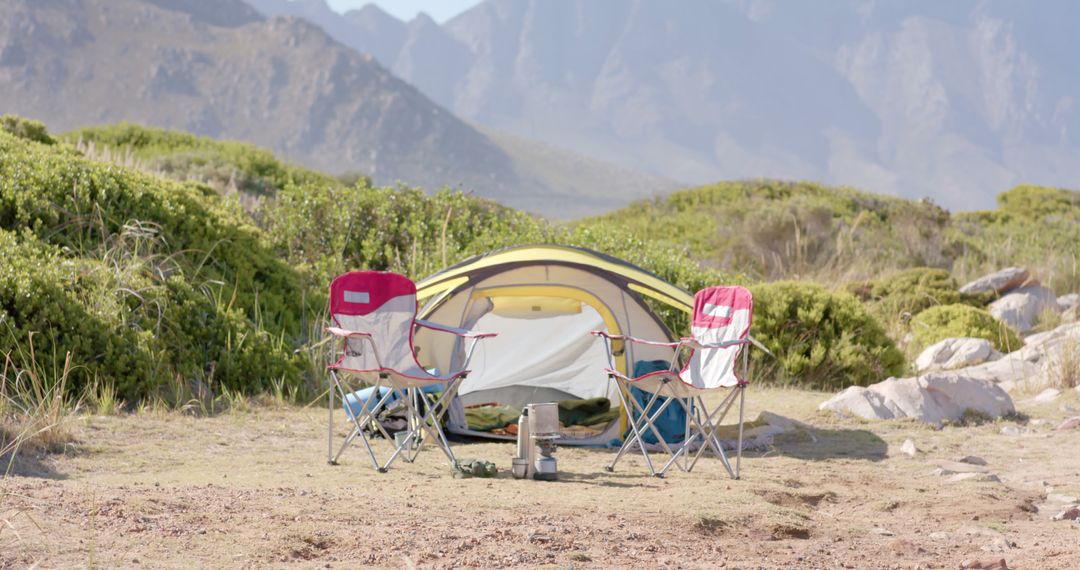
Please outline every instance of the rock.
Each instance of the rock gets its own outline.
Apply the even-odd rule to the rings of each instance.
[[[981,482],[991,482],[1000,483],[1001,481],[998,475],[986,473],[967,472],[965,473],[956,473],[947,477],[946,482],[951,483],[955,483],[964,481]]]
[[[958,374],[941,372],[913,378],[891,378],[868,387],[850,387],[819,405],[820,410],[830,410],[842,415],[849,414],[868,419],[889,419],[912,418],[924,422],[939,425],[946,420],[955,421],[961,419],[968,410],[993,418],[997,418],[1014,411],[1013,401],[1006,392],[990,381],[966,377]]]
[[[1047,388],[1041,392],[1036,396],[1033,399],[1035,402],[1044,403],[1050,402],[1057,398],[1061,393],[1061,391],[1055,388]]]
[[[1007,562],[1003,559],[987,559],[983,560],[969,560],[961,563],[961,569],[972,570],[1008,570]]]
[[[1019,427],[1015,426],[1005,426],[1000,430],[1000,434],[1010,436],[1020,436],[1023,432]]]
[[[979,548],[984,551],[997,553],[1010,551],[1015,546],[1014,543],[1010,543],[1004,536],[997,536],[988,543]]]
[[[908,438],[903,443],[900,447],[900,451],[910,457],[914,457],[918,451],[917,447],[912,439]]]
[[[996,355],[992,345],[987,339],[964,337],[957,338],[947,338],[925,349],[915,360],[917,371],[950,370],[972,366],[991,360]]]
[[[895,533],[887,529],[877,527],[871,529],[871,532],[883,536],[894,536]]]
[[[1021,333],[1029,331],[1035,326],[1039,314],[1044,310],[1050,309],[1060,313],[1060,308],[1052,291],[1039,285],[1035,285],[1015,289],[991,303],[988,307],[989,312],[996,318]]]
[[[1056,431],[1063,431],[1073,429],[1080,428],[1080,416],[1076,416],[1067,419],[1057,426]]]
[[[1080,321],[1080,304],[1074,305],[1064,310],[1061,315],[1061,321],[1064,323],[1075,323]]]
[[[1056,521],[1063,520],[1076,520],[1080,519],[1080,506],[1074,505],[1062,511],[1053,517],[1052,520]]]
[[[982,458],[977,456],[965,456],[958,460],[960,463],[964,463],[974,465],[985,466],[988,464],[986,460]]]
[[[1080,305],[1080,293],[1073,293],[1064,295],[1057,298],[1057,301],[1062,310],[1066,310]]]
[[[1025,268],[1009,267],[988,275],[984,276],[961,287],[959,291],[963,293],[975,293],[987,291],[993,291],[998,293],[1002,293],[1022,285],[1029,279],[1029,273]]]
[[[988,468],[984,465],[978,465],[960,462],[945,460],[936,460],[931,463],[936,465],[944,471],[943,475],[948,475],[958,473],[984,473],[988,472]]]
[[[925,552],[923,548],[910,541],[900,538],[894,538],[887,543],[887,547],[890,551],[899,556],[910,556]]]

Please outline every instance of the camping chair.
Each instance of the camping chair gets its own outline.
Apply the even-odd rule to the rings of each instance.
[[[402,452],[408,462],[414,460],[427,434],[445,454],[454,466],[456,460],[441,426],[442,417],[468,372],[467,367],[478,341],[495,334],[478,333],[416,319],[416,286],[411,280],[394,272],[358,271],[337,276],[330,285],[330,314],[334,325],[326,329],[334,338],[341,339],[341,356],[333,355],[336,359],[328,367],[331,383],[329,395],[329,432],[328,463],[335,464],[342,453],[355,439],[360,439],[376,469],[384,473]],[[443,374],[427,370],[418,363],[412,343],[413,333],[416,326],[456,335],[469,341],[464,361],[460,369]],[[406,437],[396,439],[397,446],[387,461],[380,465],[364,430],[370,424],[391,442],[396,440],[375,419],[392,399],[404,404],[408,420]],[[333,435],[334,394],[336,390],[354,427],[335,455]],[[360,406],[351,405],[343,377],[349,374],[373,386],[370,398]],[[424,395],[433,387],[441,387],[441,393],[431,402]]]
[[[732,478],[739,479],[743,440],[743,410],[747,365],[747,345],[754,341],[747,337],[752,319],[752,295],[741,286],[706,288],[695,294],[692,321],[692,337],[675,342],[653,342],[622,335],[611,335],[601,330],[593,333],[604,338],[611,365],[606,371],[610,380],[619,383],[617,392],[629,420],[629,433],[618,453],[606,470],[611,471],[624,454],[635,445],[641,448],[650,475],[662,477],[674,463],[685,471],[690,471],[706,449],[712,449]],[[629,342],[672,347],[675,352],[670,369],[648,373],[632,378],[615,370],[612,341]],[[681,406],[686,415],[685,438],[676,451],[664,439],[654,424],[671,405]],[[739,403],[738,440],[737,459],[733,470],[717,436],[717,429],[737,398]],[[670,458],[659,470],[655,469],[643,435],[652,432],[657,444]],[[702,396],[721,390],[730,390],[717,406],[710,409]],[[631,385],[647,394],[644,405],[630,394]],[[691,351],[683,368],[677,369],[680,354],[684,348]],[[742,374],[736,372],[737,358],[742,355]],[[691,458],[695,444],[698,449]]]

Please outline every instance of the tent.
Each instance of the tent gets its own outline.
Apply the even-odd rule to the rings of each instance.
[[[617,387],[603,371],[609,366],[602,339],[589,333],[595,329],[653,340],[671,341],[674,337],[645,299],[690,313],[693,301],[691,294],[630,263],[584,248],[550,245],[509,247],[479,255],[432,275],[417,284],[421,319],[474,330],[499,333],[474,353],[470,373],[448,415],[448,429],[454,433],[485,437],[501,436],[470,430],[465,417],[465,407],[491,402],[518,409],[529,403],[607,397],[618,410]],[[421,329],[414,337],[418,360],[425,366],[449,370],[464,357],[462,345],[449,335],[435,335]],[[616,368],[628,375],[640,361],[671,360],[673,349],[665,346],[616,346]],[[625,415],[596,429],[564,433],[560,444],[598,445],[620,440],[626,428]]]

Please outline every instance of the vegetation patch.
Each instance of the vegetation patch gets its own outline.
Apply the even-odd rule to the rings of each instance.
[[[1005,324],[997,320],[988,311],[967,305],[952,304],[932,307],[916,315],[911,322],[911,333],[915,350],[921,350],[944,339],[954,337],[967,337],[982,338],[991,342],[998,351],[1009,352],[1020,348],[1023,344],[1017,333]]]
[[[786,281],[751,286],[754,297],[754,316],[751,334],[774,353],[775,359],[758,351],[751,351],[756,369],[777,382],[834,391],[850,385],[867,385],[888,377],[902,374],[906,367],[904,357],[880,325],[851,294],[840,292],[831,292],[816,284]]]

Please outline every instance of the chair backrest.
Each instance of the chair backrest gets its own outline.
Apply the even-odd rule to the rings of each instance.
[[[381,362],[377,361],[366,340],[359,338],[349,338],[346,343],[346,352],[341,363],[344,368],[360,371],[374,371],[382,367],[408,374],[415,374],[419,368],[412,350],[412,334],[417,309],[415,284],[406,277],[395,273],[374,271],[355,271],[335,277],[330,286],[330,314],[336,326],[349,330],[369,333]]]
[[[738,286],[721,286],[703,289],[695,295],[691,329],[693,338],[704,345],[746,339],[752,322],[752,296],[749,290]],[[680,373],[680,377],[687,383],[699,388],[731,387],[743,381],[736,372],[737,357],[745,345],[738,345],[734,347],[696,350]]]

